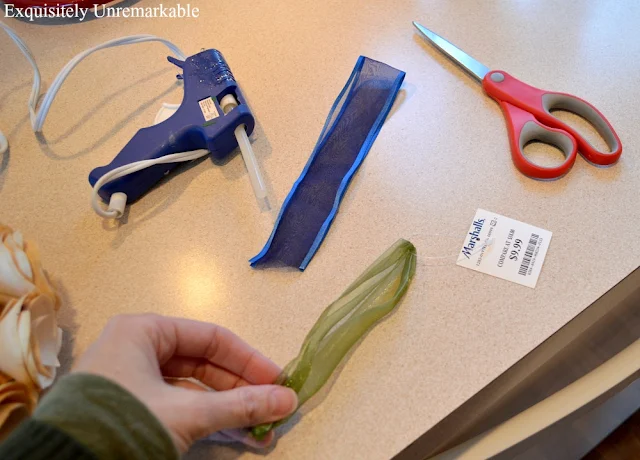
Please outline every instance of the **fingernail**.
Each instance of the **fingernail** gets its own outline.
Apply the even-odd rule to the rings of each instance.
[[[271,392],[269,397],[272,414],[275,416],[282,417],[289,415],[297,408],[297,394],[292,390],[286,387],[276,386]]]

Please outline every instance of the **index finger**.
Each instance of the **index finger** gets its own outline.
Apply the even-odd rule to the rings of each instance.
[[[198,358],[202,358],[241,377],[251,384],[270,384],[274,382],[282,370],[274,363],[229,330],[219,325],[180,318],[157,316],[154,321],[158,334],[154,344],[161,366],[173,356],[180,356]]]

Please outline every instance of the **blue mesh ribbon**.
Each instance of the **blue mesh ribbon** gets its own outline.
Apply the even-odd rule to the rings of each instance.
[[[272,264],[291,266],[304,270],[324,239],[338,210],[342,198],[352,178],[373,144],[394,101],[405,76],[404,72],[377,61],[360,56],[348,81],[334,103],[315,147],[305,167],[284,202],[270,237],[261,252],[250,260],[251,265]]]

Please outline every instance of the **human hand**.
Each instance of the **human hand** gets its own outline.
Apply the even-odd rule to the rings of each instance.
[[[117,316],[111,319],[98,339],[78,361],[73,371],[100,375],[117,383],[137,397],[156,416],[169,432],[179,450],[184,453],[195,440],[221,430],[246,427],[279,420],[291,414],[297,408],[297,395],[291,389],[272,384],[280,373],[278,366],[251,347],[230,331],[220,326],[184,319],[145,314],[146,315]],[[165,378],[185,378],[192,377],[217,391],[201,391],[196,384],[183,380],[172,386]],[[267,445],[274,439],[272,434],[259,444]]]

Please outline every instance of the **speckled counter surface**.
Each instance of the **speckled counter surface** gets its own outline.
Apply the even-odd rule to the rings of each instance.
[[[109,161],[140,128],[150,124],[162,102],[180,102],[182,92],[162,45],[146,44],[105,51],[86,60],[71,75],[53,105],[40,140],[30,130],[26,106],[31,84],[31,68],[6,36],[0,34],[0,125],[9,138],[11,150],[0,162],[0,221],[20,229],[40,244],[45,264],[61,287],[64,301],[60,320],[67,334],[63,355],[66,368],[96,337],[107,320],[115,314],[151,311],[226,325],[283,366],[293,356],[318,315],[362,270],[400,236],[413,241],[419,252],[418,275],[398,311],[376,328],[354,352],[329,391],[278,442],[268,458],[389,458],[450,413],[617,283],[640,264],[640,158],[640,84],[640,5],[633,1],[515,2],[484,1],[324,2],[288,1],[274,2],[199,2],[200,19],[103,19],[74,24],[39,25],[8,20],[33,50],[47,84],[71,57],[90,46],[127,34],[152,33],[171,39],[189,55],[209,46],[221,49],[246,94],[258,121],[254,147],[268,184],[273,210],[261,213],[254,199],[242,160],[238,155],[223,167],[206,160],[188,168],[132,206],[125,222],[118,225],[100,220],[89,208],[88,171]],[[307,270],[252,270],[246,261],[263,247],[281,204],[307,160],[331,106],[361,53],[408,72],[401,95],[344,199],[333,227]],[[491,67],[501,68],[535,86],[580,95],[601,109],[617,129],[625,148],[621,161],[610,169],[597,169],[579,158],[569,176],[554,182],[535,182],[520,175],[511,164],[505,123],[499,108],[474,81],[424,43],[413,31],[411,20],[422,22]],[[479,207],[552,230],[553,238],[537,288],[533,290],[453,265],[473,215]],[[251,458],[256,455],[230,447],[197,446],[190,458]],[[135,5],[150,6],[155,2],[142,0]]]

